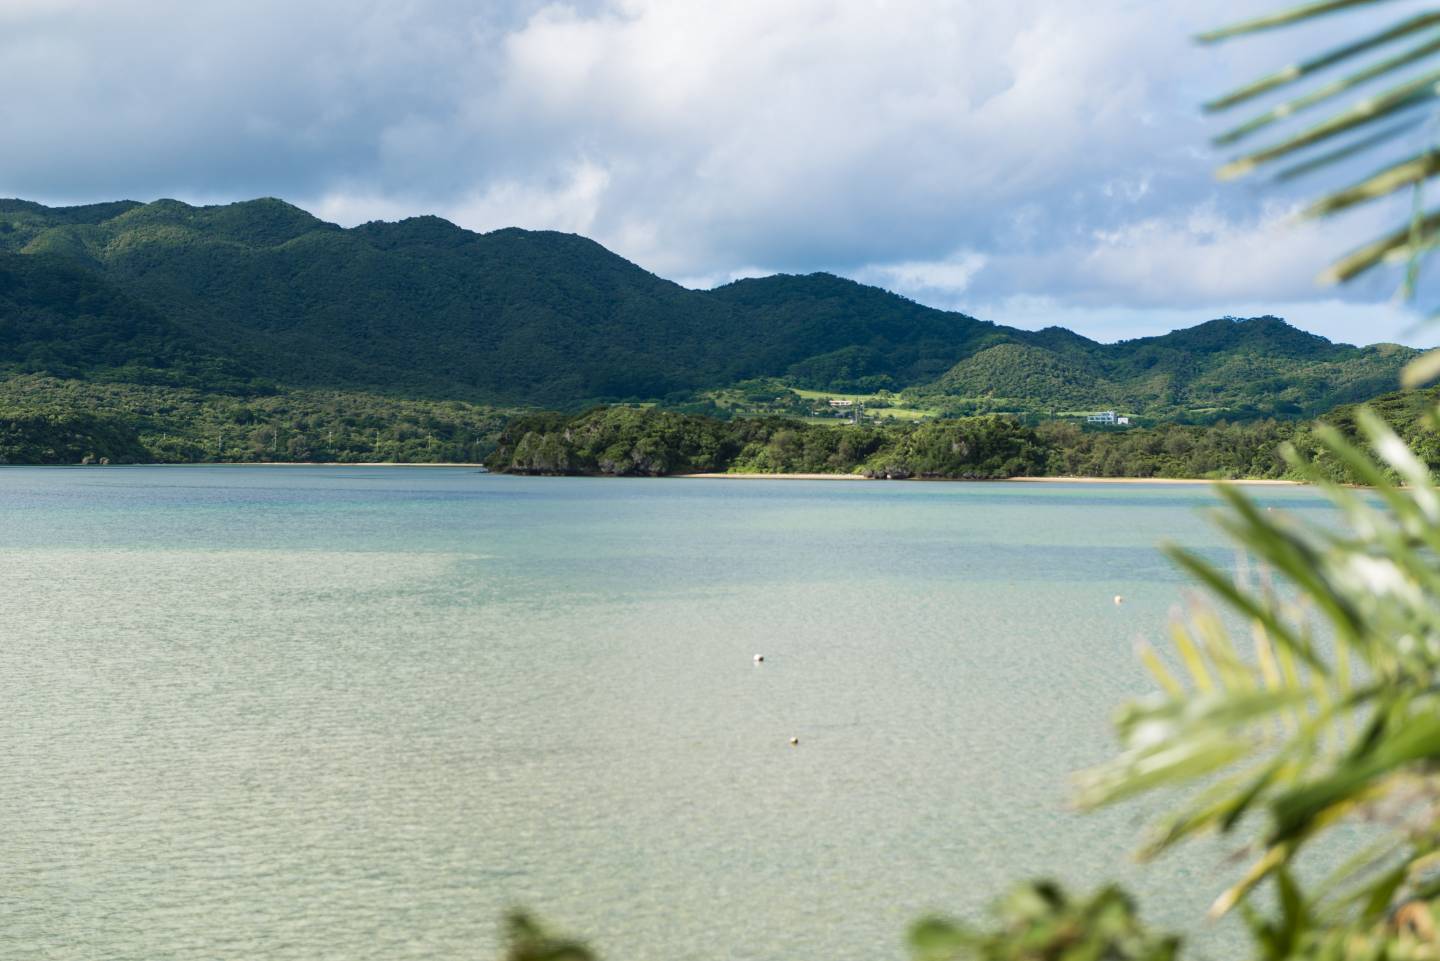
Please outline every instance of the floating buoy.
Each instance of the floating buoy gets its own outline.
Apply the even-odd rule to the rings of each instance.
[[[1123,604],[1124,600],[1123,596],[1118,594],[1114,596],[1113,601],[1116,606],[1119,606]]]
[[[764,662],[765,659],[763,655],[758,653],[753,656],[754,663],[758,664]]]
[[[792,746],[796,746],[800,743],[798,737],[792,736],[789,740],[789,744]]]

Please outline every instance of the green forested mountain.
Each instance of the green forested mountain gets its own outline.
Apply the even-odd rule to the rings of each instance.
[[[98,276],[61,258],[0,253],[0,375],[32,372],[109,381],[180,384],[224,388],[244,382],[254,375],[198,342],[157,311]]]
[[[1019,402],[1031,397],[1067,409],[1104,404],[1117,405],[1121,388],[1106,376],[1099,356],[1072,356],[1036,345],[1016,343],[1001,343],[984,349],[957,363],[933,382],[916,390],[917,394],[962,397],[993,397]],[[1134,404],[1120,404],[1128,409]]]
[[[1337,404],[1362,400],[1394,388],[1397,370],[1416,352],[1391,343],[1356,349],[1298,329],[1273,316],[1245,319],[1220,319],[1168,334],[1101,346],[1065,331],[1042,331],[1043,343],[1003,343],[967,357],[934,381],[913,389],[919,398],[988,397],[1008,402],[1013,409],[1060,411],[1106,406],[1158,416],[1207,420],[1227,416],[1303,416],[1319,413]]]
[[[1387,390],[1412,350],[1391,345],[1357,348],[1332,343],[1271,318],[1217,321],[1163,336],[1103,345],[1063,330],[1023,331],[920,305],[890,293],[824,274],[743,280],[711,291],[692,291],[653,275],[579,236],[509,229],[478,235],[431,216],[342,230],[276,199],[195,208],[173,201],[50,208],[23,201],[0,201],[0,371],[229,389],[239,385],[373,392],[409,398],[574,408],[598,400],[684,401],[696,393],[763,376],[821,391],[907,391],[941,409],[981,398],[983,409],[1036,413],[1106,407],[1158,417],[1302,416]]]

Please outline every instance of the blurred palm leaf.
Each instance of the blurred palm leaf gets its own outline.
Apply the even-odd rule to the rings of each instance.
[[[1363,493],[1329,483],[1290,450],[1291,465],[1320,485],[1337,511],[1340,524],[1318,523],[1263,509],[1234,487],[1220,490],[1228,505],[1219,524],[1268,574],[1260,579],[1231,577],[1195,553],[1171,547],[1170,556],[1209,589],[1211,602],[1196,601],[1174,625],[1167,652],[1143,646],[1140,655],[1161,688],[1155,696],[1127,705],[1116,723],[1123,750],[1112,762],[1081,775],[1080,798],[1085,805],[1105,804],[1154,789],[1191,785],[1190,798],[1159,824],[1144,853],[1151,856],[1197,834],[1232,832],[1259,821],[1250,867],[1214,904],[1215,913],[1227,912],[1265,880],[1286,878],[1301,851],[1318,837],[1358,818],[1378,820],[1391,829],[1380,846],[1339,870],[1296,917],[1377,919],[1398,898],[1418,896],[1439,857],[1440,765],[1440,494],[1423,464],[1379,418],[1365,411],[1358,424],[1374,456],[1327,427],[1316,433],[1326,454],[1352,468],[1374,491]],[[1231,626],[1248,622],[1248,639],[1237,641]]]
[[[505,926],[507,946],[504,961],[595,961],[595,957],[583,943],[555,935],[524,912],[513,912],[506,919]]]
[[[1339,12],[1386,1],[1382,0],[1321,0],[1245,21],[1202,34],[1197,38],[1204,42],[1213,42],[1244,34],[1286,26],[1327,14]]]
[[[1408,297],[1413,291],[1420,261],[1440,240],[1440,210],[1426,210],[1421,202],[1423,185],[1440,173],[1440,152],[1433,146],[1400,136],[1416,130],[1413,113],[1431,116],[1440,96],[1440,7],[1362,29],[1355,39],[1272,71],[1205,104],[1208,111],[1224,111],[1266,95],[1286,91],[1284,98],[1214,138],[1219,146],[1230,146],[1264,132],[1276,131],[1275,139],[1233,158],[1219,169],[1221,179],[1246,176],[1283,160],[1298,160],[1277,173],[1277,179],[1289,179],[1363,156],[1377,156],[1377,168],[1364,178],[1328,191],[1306,207],[1301,216],[1311,218],[1339,214],[1407,190],[1413,193],[1412,212],[1397,228],[1341,257],[1320,275],[1324,282],[1346,282],[1386,263],[1408,262],[1402,293]],[[1379,8],[1394,0],[1326,0],[1298,6],[1199,35],[1200,42],[1211,43],[1338,14],[1380,13]],[[1297,116],[1356,93],[1349,103],[1339,103],[1329,115],[1295,129],[1282,129]],[[1440,374],[1440,362],[1411,366],[1406,383],[1419,382]],[[1327,77],[1328,70],[1372,58],[1338,77]],[[1360,88],[1385,83],[1375,92],[1360,94]]]
[[[1107,887],[1086,898],[1075,898],[1053,881],[1039,881],[1017,886],[992,907],[995,925],[986,929],[941,918],[925,918],[912,926],[909,939],[913,961],[1090,961],[1175,961],[1181,941],[1173,935],[1151,931],[1141,924],[1135,903],[1117,887]]]

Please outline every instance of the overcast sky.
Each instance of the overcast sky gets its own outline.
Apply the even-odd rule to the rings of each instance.
[[[657,274],[699,287],[760,273],[826,270],[896,290],[920,301],[1026,327],[1058,323],[1103,340],[1157,333],[1225,314],[1275,313],[1333,338],[1361,343],[1400,338],[1413,317],[1390,301],[1394,277],[1342,290],[1317,288],[1312,279],[1330,258],[1381,230],[1394,206],[1314,229],[1287,223],[1299,197],[1262,184],[1217,185],[1207,136],[1220,128],[1196,109],[1201,100],[1381,15],[1388,23],[1408,4],[1213,49],[1190,44],[1190,33],[1276,6],[1266,0],[606,0],[560,4],[510,0],[0,0],[0,56],[7,95],[0,99],[0,194],[56,203],[173,197],[201,204],[276,195],[343,225],[434,212],[475,231],[514,226],[582,232]],[[1440,340],[1429,330],[1405,338],[1416,343]]]

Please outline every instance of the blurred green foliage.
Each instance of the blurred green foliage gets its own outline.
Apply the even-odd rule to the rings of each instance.
[[[505,924],[506,947],[504,961],[595,961],[594,954],[581,942],[554,935],[524,912],[514,912],[507,917]]]
[[[1041,881],[1019,885],[994,906],[994,927],[984,927],[941,918],[928,918],[913,925],[909,937],[913,961],[1123,961],[1170,961],[1177,956],[1181,940],[1174,935],[1153,933],[1140,922],[1133,899],[1116,887],[1106,887],[1087,899],[1075,899],[1053,882]]]

